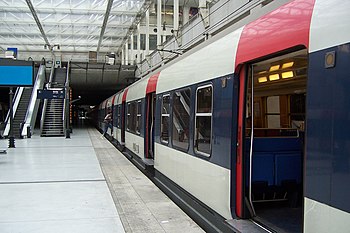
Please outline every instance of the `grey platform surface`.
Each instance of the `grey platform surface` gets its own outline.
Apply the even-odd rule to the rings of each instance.
[[[0,233],[42,233],[58,233],[66,232],[73,233],[152,232],[204,232],[195,223],[117,150],[105,139],[101,139],[99,131],[93,129],[75,129],[69,140],[62,137],[40,137],[36,135],[29,139],[15,140],[16,148],[8,148],[6,154],[0,154]],[[8,140],[1,139],[0,148],[6,148],[8,144]]]
[[[7,148],[7,155],[0,155],[0,232],[5,233],[58,232],[89,232],[93,233],[100,232],[124,232],[122,224],[100,167],[87,130],[76,130],[72,139],[66,139],[62,137],[39,137],[34,135],[31,139],[15,140],[16,148]],[[0,140],[0,148],[8,146],[8,140]]]

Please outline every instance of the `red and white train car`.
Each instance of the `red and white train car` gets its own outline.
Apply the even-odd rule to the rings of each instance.
[[[350,32],[347,28],[350,23],[350,1],[334,0],[294,0],[240,28],[229,29],[195,49],[159,69],[156,73],[142,79],[101,104],[100,111],[113,105],[114,121],[114,138],[127,154],[144,167],[153,171],[155,182],[199,223],[206,231],[279,232],[347,232],[350,228],[350,155],[349,151],[350,133],[350,93],[347,89],[350,85]]]

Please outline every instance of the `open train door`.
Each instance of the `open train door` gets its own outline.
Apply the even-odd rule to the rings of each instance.
[[[153,93],[151,93],[147,94],[146,99],[146,122],[145,143],[145,155],[146,159],[153,159],[154,157],[154,137],[155,117],[156,95],[154,91]]]
[[[249,218],[254,216],[255,214],[251,199],[251,194],[247,188],[250,189],[250,176],[246,176],[246,167],[248,166],[249,160],[246,159],[245,146],[246,139],[245,138],[245,127],[246,127],[245,123],[246,108],[245,104],[246,100],[246,88],[247,84],[246,81],[247,65],[241,65],[239,73],[237,78],[239,83],[238,88],[238,100],[237,107],[238,105],[237,130],[236,165],[236,187],[235,198],[236,196],[235,204],[235,214],[240,218]]]
[[[306,111],[307,81],[308,57],[307,50],[301,46],[297,46],[289,50],[278,53],[273,57],[246,64],[240,73],[238,127],[237,172],[237,215],[244,218],[251,218],[256,222],[276,231],[291,232],[300,232],[302,228],[303,206],[302,200],[303,194],[303,175],[305,142],[304,142]]]
[[[124,146],[125,144],[125,138],[126,116],[126,98],[128,90],[129,89],[125,89],[123,93],[122,101],[121,114],[121,145]]]
[[[158,79],[160,73],[156,73],[150,77],[147,84],[146,93],[146,111],[145,138],[145,159],[149,159],[153,160],[154,158],[154,141],[155,131],[154,133],[155,125],[155,118],[156,96],[156,87]],[[151,161],[152,166],[153,165],[153,161]]]
[[[125,105],[126,105],[125,101],[122,102],[121,113],[121,145],[123,145],[124,147],[125,143]]]

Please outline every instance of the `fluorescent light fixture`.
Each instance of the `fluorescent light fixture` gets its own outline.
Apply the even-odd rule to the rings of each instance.
[[[259,83],[267,82],[267,77],[259,77],[258,80]]]
[[[286,62],[288,63],[284,63],[282,66],[282,69],[289,68],[293,66],[294,64],[294,62]]]
[[[280,66],[281,65],[273,65],[275,66],[271,66],[269,70],[271,72],[279,70]]]
[[[269,75],[269,79],[270,81],[274,81],[279,79],[279,74],[272,74],[274,75]]]
[[[282,75],[283,80],[284,79],[288,78],[292,78],[294,76],[293,71],[286,71],[288,72],[283,72]]]

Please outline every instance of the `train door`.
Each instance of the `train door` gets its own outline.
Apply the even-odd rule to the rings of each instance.
[[[240,176],[243,176],[240,195],[244,196],[242,205],[250,214],[254,220],[276,231],[291,232],[302,232],[302,226],[303,195],[304,137],[304,127],[306,116],[306,93],[308,57],[306,49],[248,65],[245,70],[246,74],[241,79],[241,83],[245,83],[245,88],[240,89],[241,102],[240,121],[241,136],[240,149],[242,163]]]
[[[120,121],[121,125],[121,145],[125,146],[125,120],[126,116],[125,118],[126,103],[127,102],[123,101],[121,107],[121,123]]]
[[[156,95],[154,91],[153,93],[151,93],[147,94],[146,99],[146,122],[145,143],[145,157],[150,159],[154,159],[154,141],[155,113],[156,99]]]

